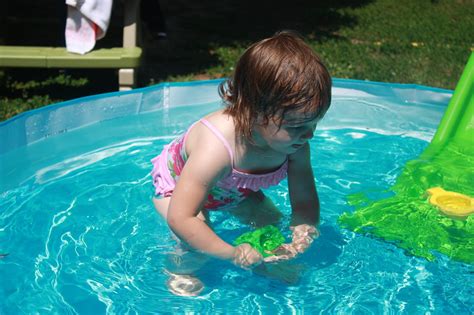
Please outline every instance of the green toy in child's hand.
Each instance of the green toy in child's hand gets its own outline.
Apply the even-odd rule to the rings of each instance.
[[[285,242],[285,238],[281,232],[275,226],[269,225],[250,232],[245,233],[238,237],[234,242],[235,245],[240,245],[244,243],[248,243],[254,248],[261,253],[263,257],[271,256],[274,254],[268,253],[276,249],[280,246]]]

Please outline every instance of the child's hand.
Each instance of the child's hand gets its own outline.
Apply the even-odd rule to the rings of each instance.
[[[319,237],[319,233],[317,229],[313,226],[307,224],[303,224],[293,227],[289,227],[292,231],[292,242],[288,244],[284,244],[271,253],[273,253],[273,256],[266,257],[264,260],[266,262],[275,262],[279,261],[286,260],[293,258],[299,254],[305,252],[316,238]]]
[[[245,269],[254,267],[260,264],[263,260],[263,256],[256,250],[250,245],[245,243],[234,248],[234,252],[232,262],[236,265]]]
[[[311,225],[305,224],[300,225],[289,228],[292,230],[292,241],[291,245],[298,253],[302,253],[306,251],[310,246],[314,240],[319,237],[319,232],[316,227]]]
[[[272,252],[270,252],[274,255],[263,258],[265,262],[276,262],[284,260],[288,260],[294,257],[299,253],[293,248],[292,243],[288,243],[290,244],[283,244]]]

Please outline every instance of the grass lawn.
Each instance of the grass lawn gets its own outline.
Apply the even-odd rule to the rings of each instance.
[[[142,45],[145,51],[145,58],[139,73],[139,87],[166,81],[185,81],[225,77],[229,75],[237,58],[250,43],[268,36],[281,29],[294,29],[300,32],[322,57],[334,77],[388,82],[411,83],[453,89],[470,54],[474,49],[474,0],[322,0],[318,1],[300,0],[289,3],[285,1],[240,1],[222,0],[218,2],[207,0],[192,3],[182,0],[160,2],[166,18],[168,37],[164,40],[152,40],[145,28],[143,32]],[[0,119],[4,120],[23,111],[63,100],[117,90],[117,78],[114,70],[87,70],[3,69],[0,73]],[[54,25],[54,19],[31,19],[21,11],[24,0],[17,0],[10,9],[6,23],[11,27],[1,40],[5,44],[48,45],[48,40],[57,42],[50,33],[38,36],[15,35],[16,23],[21,20],[23,29],[30,27],[37,29],[60,28],[64,21],[60,18]],[[113,13],[111,27],[105,39],[98,43],[98,47],[120,45],[120,6]],[[51,5],[57,5],[51,0],[45,1]]]

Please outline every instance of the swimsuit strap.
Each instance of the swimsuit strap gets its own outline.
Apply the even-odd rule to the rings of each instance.
[[[211,131],[223,144],[227,150],[229,154],[231,160],[232,166],[233,164],[233,153],[230,145],[226,139],[224,137],[220,131],[207,120],[203,118],[199,121],[201,122],[207,127],[211,130]]]

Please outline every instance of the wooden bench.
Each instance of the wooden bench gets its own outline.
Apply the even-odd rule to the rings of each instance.
[[[0,67],[57,68],[115,68],[119,69],[119,90],[128,90],[134,87],[136,83],[136,69],[140,64],[142,53],[141,47],[137,47],[137,22],[139,19],[139,0],[124,0],[124,7],[123,47],[118,47],[106,49],[98,49],[84,55],[69,53],[65,47],[12,46],[0,46]]]

